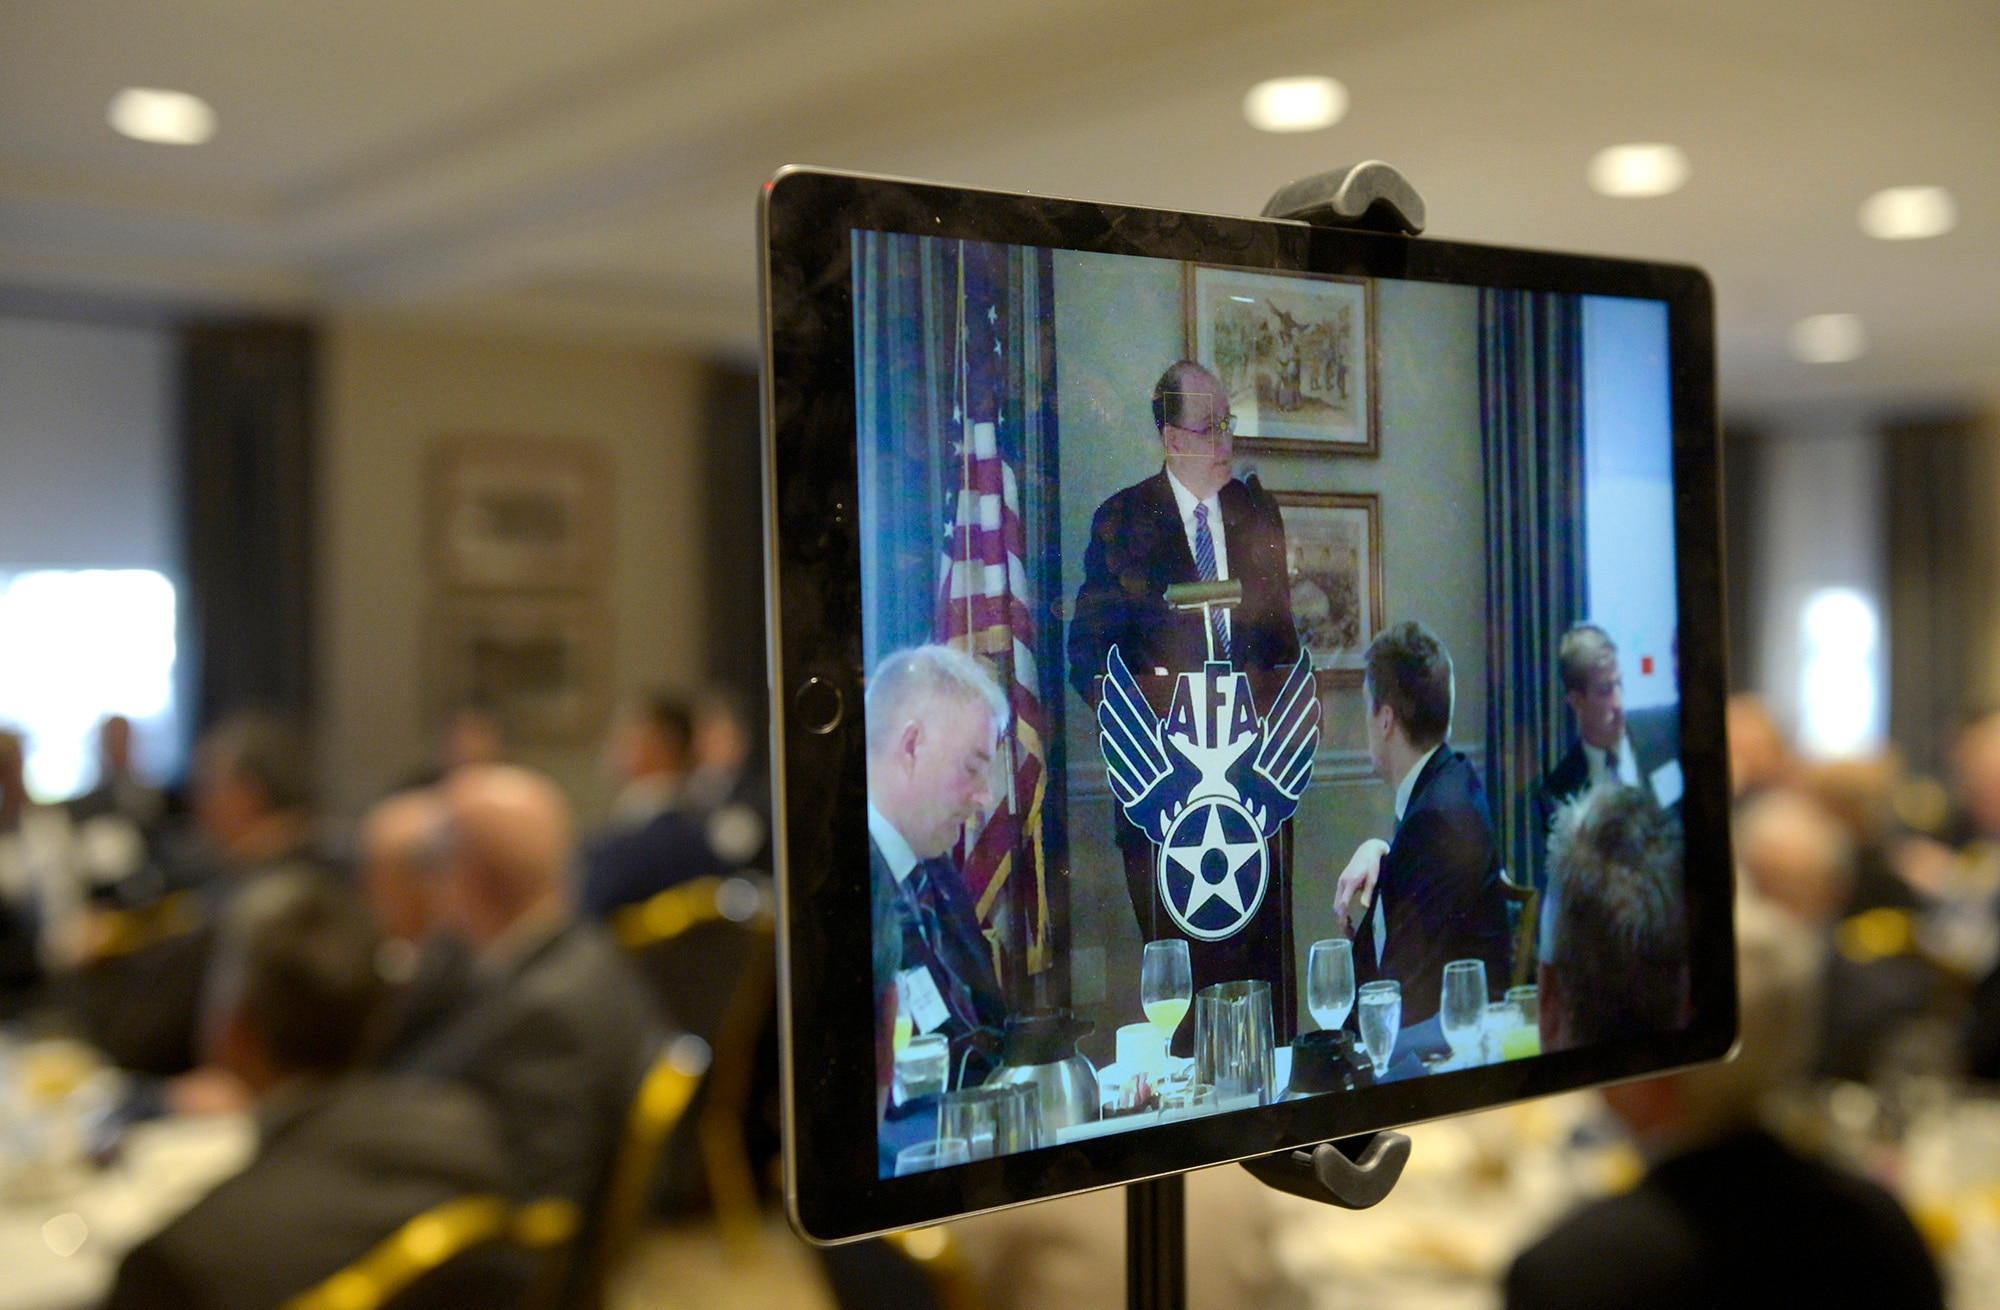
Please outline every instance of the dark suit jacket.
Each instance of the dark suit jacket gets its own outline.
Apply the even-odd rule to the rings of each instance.
[[[587,1216],[600,1199],[637,1087],[662,1031],[649,995],[610,939],[594,924],[573,921],[556,929],[498,977],[478,977],[461,1007],[391,1065],[396,1071],[464,1083],[483,1096],[496,1114],[513,1167],[512,1193],[523,1199],[562,1195],[584,1207]]]
[[[1651,780],[1654,771],[1679,757],[1679,703],[1630,713],[1626,717],[1626,736],[1631,744],[1642,789],[1654,796]],[[1537,865],[1546,866],[1546,838],[1559,809],[1587,789],[1590,781],[1589,763],[1580,737],[1541,781],[1536,798],[1537,830],[1542,839],[1537,848]],[[1537,886],[1546,886],[1546,867],[1530,870]],[[1678,799],[1666,809],[1670,816],[1679,816],[1680,804]]]
[[[1093,682],[1104,674],[1107,650],[1116,644],[1131,672],[1142,676],[1161,666],[1173,672],[1201,669],[1208,651],[1200,612],[1176,613],[1163,600],[1166,586],[1198,581],[1197,570],[1166,470],[1158,474],[1109,496],[1094,515],[1067,645],[1070,681],[1087,703],[1094,704]],[[1283,525],[1276,502],[1261,487],[1233,480],[1218,492],[1230,577],[1243,583],[1243,603],[1232,612],[1231,661],[1238,669],[1272,669],[1291,665],[1301,650],[1291,610]]]
[[[642,826],[611,833],[584,851],[584,868],[578,895],[580,908],[592,918],[607,919],[620,907],[644,902],[656,893],[703,876],[724,877],[733,870],[711,849],[702,820],[681,810],[668,807]]]
[[[349,1265],[420,1213],[463,1195],[504,1190],[507,1159],[487,1108],[463,1088],[366,1077],[314,1089],[266,1120],[260,1152],[244,1172],[225,1182],[168,1227],[127,1254],[106,1305],[112,1310],[269,1310]]]
[[[1764,1133],[1747,1132],[1660,1164],[1630,1193],[1587,1206],[1517,1258],[1506,1280],[1508,1310],[1650,1310],[1697,1306],[1900,1307],[1929,1310],[1943,1305],[1939,1276],[1916,1230],[1896,1201],[1874,1184],[1824,1165],[1800,1159]]]
[[[1477,958],[1486,961],[1489,992],[1504,988],[1509,975],[1510,947],[1499,859],[1483,788],[1470,762],[1447,745],[1439,748],[1424,765],[1379,872],[1375,900],[1354,935],[1357,983],[1389,978],[1401,983],[1403,1027],[1427,1020],[1438,1011],[1443,966],[1454,959]],[[1374,950],[1374,916],[1386,912],[1386,954],[1378,962]]]
[[[951,1043],[951,1087],[968,1086],[976,1086],[997,1061],[999,1041],[1007,1016],[1007,1007],[991,962],[987,941],[980,930],[975,905],[960,873],[943,857],[921,862],[899,888],[878,845],[870,838],[871,882],[875,895],[891,898],[883,917],[902,944],[896,971],[927,967],[952,1016],[941,1029]],[[927,936],[917,905],[926,894],[939,930]],[[893,985],[893,973],[885,984]]]

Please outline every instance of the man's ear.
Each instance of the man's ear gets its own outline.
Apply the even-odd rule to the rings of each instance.
[[[1583,693],[1572,690],[1565,690],[1564,699],[1572,713],[1580,720],[1583,714],[1582,702],[1585,698]]]
[[[920,720],[913,718],[907,721],[898,735],[896,743],[896,757],[911,767],[914,767],[918,751],[924,739],[923,725]]]

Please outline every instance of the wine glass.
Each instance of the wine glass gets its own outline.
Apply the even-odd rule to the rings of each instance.
[[[1144,948],[1142,968],[1141,1001],[1146,1016],[1170,1043],[1190,1006],[1193,995],[1191,964],[1187,941],[1180,939],[1167,939],[1147,943]]]
[[[1399,1034],[1402,1009],[1399,983],[1394,980],[1379,980],[1363,984],[1358,990],[1358,1019],[1361,1036],[1376,1077],[1379,1081],[1386,1075]]]
[[[1346,937],[1315,941],[1309,949],[1307,991],[1308,1008],[1315,1022],[1324,1030],[1338,1030],[1353,1008],[1355,985],[1351,942]]]
[[[1476,1062],[1482,1037],[1484,1010],[1488,997],[1485,961],[1478,959],[1461,959],[1448,962],[1443,969],[1440,1017],[1440,1026],[1456,1060],[1461,1064]]]

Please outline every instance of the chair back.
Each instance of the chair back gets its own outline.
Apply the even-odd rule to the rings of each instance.
[[[757,1184],[744,1134],[759,1040],[775,1013],[775,933],[770,890],[756,879],[741,875],[727,879],[701,878],[672,888],[620,913],[613,929],[678,1025],[710,1044],[713,1060],[696,1110],[695,1129],[701,1174],[728,1247],[739,1255],[754,1252],[761,1223]],[[692,1168],[677,1147],[670,1170]]]
[[[1539,943],[1539,911],[1542,898],[1541,892],[1532,886],[1515,883],[1504,866],[1501,870],[1501,881],[1513,926],[1512,966],[1510,972],[1510,987],[1533,982]]]
[[[478,1261],[478,1257],[508,1238],[513,1212],[506,1199],[494,1194],[475,1194],[448,1201],[413,1218],[355,1262],[284,1303],[284,1310],[382,1310],[413,1305],[426,1286],[464,1267],[464,1279],[454,1279],[451,1299],[464,1303],[477,1285],[481,1305],[503,1305],[518,1299],[526,1284],[518,1268],[503,1260]]]
[[[663,1145],[686,1111],[710,1062],[707,1044],[689,1033],[671,1040],[649,1068],[634,1099],[619,1146],[598,1223],[577,1280],[575,1304],[589,1310],[603,1305],[610,1273],[629,1248],[647,1208]]]

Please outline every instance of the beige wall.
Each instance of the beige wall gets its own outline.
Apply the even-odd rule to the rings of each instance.
[[[430,754],[421,665],[428,582],[422,514],[426,453],[432,438],[447,434],[558,436],[599,443],[612,463],[615,490],[614,559],[610,585],[615,685],[620,691],[657,684],[692,686],[702,673],[699,482],[700,364],[695,358],[647,350],[482,336],[463,331],[368,320],[336,320],[328,330],[323,379],[320,721],[322,766],[331,816],[350,819],[381,790],[419,767]],[[594,771],[594,743],[530,752],[527,759],[557,774],[588,814],[602,808],[606,790]]]

